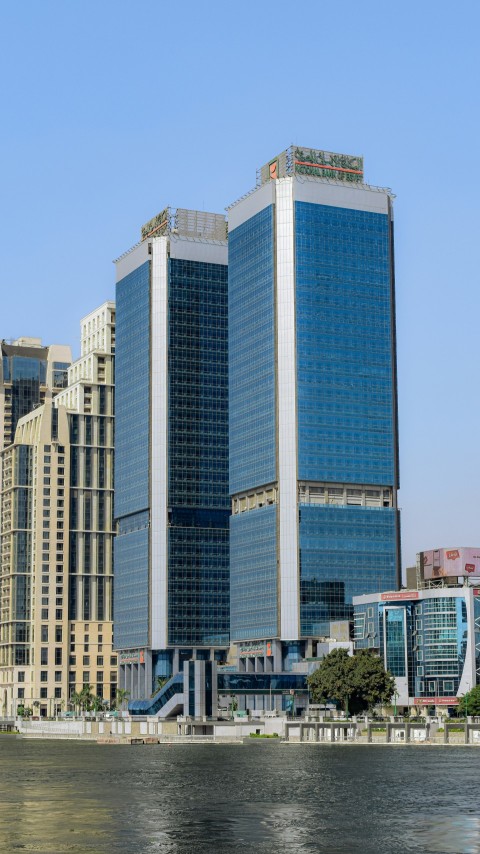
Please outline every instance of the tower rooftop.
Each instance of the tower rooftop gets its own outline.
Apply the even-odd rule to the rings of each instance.
[[[202,211],[179,208],[165,207],[161,212],[141,227],[141,241],[148,238],[171,234],[192,238],[222,241],[227,240],[227,227],[225,215]]]
[[[276,156],[257,171],[257,187],[262,185],[273,179],[280,178],[295,174],[319,178],[324,178],[353,183],[363,183],[364,179],[363,162],[362,156],[335,153],[317,149],[292,145]]]

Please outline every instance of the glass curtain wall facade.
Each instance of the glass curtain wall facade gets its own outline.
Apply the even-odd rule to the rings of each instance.
[[[0,450],[13,443],[18,420],[32,411],[34,407],[43,403],[58,391],[65,387],[67,382],[67,370],[71,362],[71,352],[69,347],[60,345],[42,346],[40,339],[23,338],[10,343],[3,340],[0,344],[1,353],[0,378]]]
[[[456,586],[368,595],[356,597],[354,601],[354,640],[356,650],[370,649],[382,656],[386,667],[395,676],[399,704],[405,706],[456,706],[458,697],[466,693],[480,681],[479,667],[480,631],[480,590],[470,586]]]
[[[229,641],[228,375],[226,229],[224,217],[193,211],[167,209],[142,230],[142,242],[117,262],[117,343],[116,478],[115,512],[118,533],[115,546],[115,645],[120,655],[120,680],[134,698],[149,696],[158,678],[182,671],[183,661],[191,657],[224,660]]]
[[[229,209],[230,446],[231,538],[231,639],[241,642],[260,638],[283,645],[282,664],[311,653],[313,640],[330,636],[331,622],[351,620],[353,595],[397,586],[399,579],[399,523],[397,505],[398,472],[392,198],[389,191],[364,185],[358,159],[306,149],[286,151],[260,171],[257,188]]]

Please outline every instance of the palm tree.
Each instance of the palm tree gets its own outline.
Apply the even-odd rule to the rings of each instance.
[[[82,698],[81,703],[83,710],[88,710],[91,706],[93,699],[92,686],[88,684],[84,684],[82,689],[80,693]]]
[[[128,690],[117,688],[116,695],[116,702],[117,706],[123,707],[125,703],[130,696],[130,692]]]
[[[75,713],[76,714],[78,709],[81,708],[83,699],[81,690],[80,692],[72,692],[70,699],[70,704],[73,705]]]
[[[91,701],[91,708],[94,712],[103,711],[105,706],[103,699],[97,696],[94,696]]]

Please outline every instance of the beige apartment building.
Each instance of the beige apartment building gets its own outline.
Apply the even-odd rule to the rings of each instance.
[[[68,368],[66,388],[19,420],[13,443],[3,451],[3,473],[1,538],[0,613],[0,697],[3,715],[14,715],[20,704],[32,708],[34,714],[47,717],[69,708],[71,695],[90,684],[92,695],[111,703],[117,688],[117,659],[112,650],[113,482],[115,306],[109,301],[81,321],[81,357]]]

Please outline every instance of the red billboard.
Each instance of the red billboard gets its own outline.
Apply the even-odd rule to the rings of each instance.
[[[441,705],[452,706],[457,705],[459,701],[458,697],[431,697],[429,698],[423,697],[421,698],[414,698],[414,705],[424,706],[433,705],[439,706]]]
[[[424,578],[428,580],[445,577],[480,577],[480,548],[470,548],[458,547],[425,551],[420,553],[421,564],[423,568]]]

